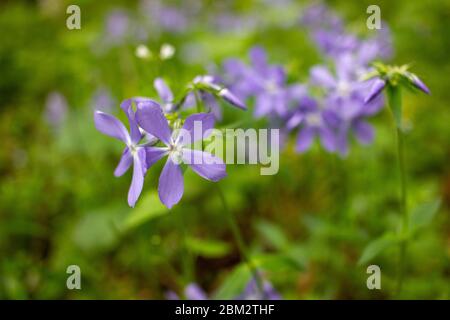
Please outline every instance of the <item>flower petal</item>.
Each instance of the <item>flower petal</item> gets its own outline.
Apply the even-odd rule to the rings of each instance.
[[[140,139],[141,140],[142,136],[135,118],[135,113],[133,110],[132,105],[133,99],[127,99],[122,102],[120,106],[127,116],[129,121],[130,133],[131,141],[135,144],[139,143]]]
[[[198,150],[183,149],[183,162],[189,165],[197,174],[206,179],[214,182],[218,181],[227,176],[226,170],[226,166],[220,158],[216,157],[209,153]]]
[[[332,152],[335,151],[336,147],[335,135],[333,133],[329,128],[325,127],[321,127],[318,132],[320,137],[320,140],[322,145],[328,152]]]
[[[296,151],[301,153],[307,150],[310,146],[313,140],[315,132],[314,128],[313,128],[309,126],[306,126],[300,130],[297,139],[296,147]]]
[[[144,102],[138,104],[137,108],[136,117],[138,124],[146,131],[151,134],[155,136],[167,145],[171,143],[171,131],[168,122],[163,113],[159,105],[155,103]]]
[[[353,126],[354,132],[357,139],[361,144],[368,144],[372,142],[374,137],[374,130],[372,126],[368,123],[364,121],[357,121]]]
[[[331,88],[335,86],[336,82],[334,78],[330,72],[326,67],[322,66],[316,66],[311,69],[311,80],[314,84],[325,87],[326,88]]]
[[[202,139],[202,138],[206,138],[205,133],[209,130],[214,128],[215,119],[213,114],[209,113],[197,113],[199,114],[194,114],[187,117],[182,127],[183,130],[185,130],[177,139],[181,144],[186,145]]]
[[[370,91],[369,95],[365,98],[364,103],[366,104],[370,102],[376,98],[379,95],[386,85],[386,83],[384,80],[380,79],[375,79],[371,88]]]
[[[131,184],[129,189],[128,196],[128,203],[130,207],[134,207],[141,193],[143,187],[145,171],[146,171],[145,164],[145,151],[143,148],[139,148],[133,158],[133,175]]]
[[[154,81],[154,86],[160,97],[163,102],[166,103],[172,102],[174,98],[173,95],[172,91],[170,89],[162,78],[156,78]]]
[[[148,169],[155,163],[168,153],[167,148],[149,147],[145,147],[146,155],[146,163],[147,169]]]
[[[182,172],[180,167],[172,161],[170,157],[169,157],[163,169],[159,178],[158,194],[162,203],[169,209],[179,202],[183,194],[184,188],[184,184]]]
[[[118,165],[117,166],[114,172],[114,175],[117,177],[122,176],[129,168],[133,162],[133,158],[130,151],[128,147],[127,146],[124,150]]]
[[[243,102],[236,96],[230,91],[226,88],[224,88],[219,92],[219,96],[223,98],[225,101],[234,106],[243,110],[247,110],[247,108]]]
[[[94,120],[97,130],[107,135],[118,139],[128,144],[130,137],[123,123],[113,116],[97,110],[94,114]]]

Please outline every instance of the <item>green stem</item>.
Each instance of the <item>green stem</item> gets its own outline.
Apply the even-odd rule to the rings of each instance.
[[[402,220],[401,224],[399,256],[397,278],[397,293],[400,294],[402,290],[404,276],[407,245],[408,239],[409,219],[407,207],[407,190],[406,171],[404,149],[404,135],[402,129],[402,106],[401,89],[397,86],[387,86],[387,94],[390,108],[393,114],[396,125],[397,139],[397,150],[398,164],[400,179],[400,192],[401,196],[400,201],[400,211]]]
[[[404,154],[404,140],[403,133],[400,128],[397,128],[397,148],[399,168],[400,177],[401,199],[400,205],[401,209],[402,221],[400,245],[399,262],[399,266],[397,282],[397,291],[400,295],[402,288],[404,275],[405,263],[405,258],[407,246],[407,237],[404,237],[407,235],[409,227],[409,219],[407,207],[407,193],[406,172]]]
[[[200,98],[199,93],[197,89],[194,89],[194,93],[196,104],[197,112],[201,114],[202,102]]]
[[[264,297],[263,282],[261,277],[253,263],[251,259],[242,237],[237,223],[234,214],[230,211],[224,194],[222,190],[218,184],[216,184],[219,196],[222,203],[223,208],[226,213],[227,219],[235,241],[242,259],[244,260],[251,272],[256,282],[258,290],[260,293],[261,297]]]
[[[186,233],[187,226],[184,217],[180,211],[180,217],[174,217],[177,221],[178,227],[182,238],[181,253],[182,273],[184,282],[183,286],[184,285],[193,281],[194,281],[194,259],[191,252],[188,247],[187,242],[187,231]]]

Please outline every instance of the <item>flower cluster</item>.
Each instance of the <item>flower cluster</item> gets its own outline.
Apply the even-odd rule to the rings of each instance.
[[[192,95],[202,97],[219,98],[241,109],[245,109],[245,105],[227,89],[214,82],[211,76],[197,76],[190,85],[184,97],[178,102],[174,101],[173,93],[162,79],[155,79],[154,86],[160,97],[160,102],[149,98],[138,97],[125,100],[121,104],[121,108],[128,118],[129,126],[129,132],[123,123],[113,116],[101,111],[96,111],[94,117],[96,128],[101,132],[122,141],[126,145],[118,165],[113,174],[118,177],[122,175],[133,165],[132,181],[128,193],[128,204],[133,208],[143,190],[144,178],[150,167],[162,158],[167,157],[167,159],[159,179],[158,191],[161,202],[169,208],[178,203],[183,195],[184,187],[182,166],[187,165],[200,176],[215,183],[226,176],[226,167],[222,160],[209,153],[189,147],[198,140],[206,138],[206,134],[214,127],[215,120],[213,114],[201,112],[193,114],[182,120],[176,111],[181,108]],[[193,131],[196,124],[202,129],[201,136],[196,136]],[[196,101],[200,105],[202,101]]]
[[[323,65],[313,66],[310,70],[308,83],[298,83],[288,84],[286,72],[282,66],[269,64],[265,51],[258,46],[250,50],[250,65],[236,59],[227,60],[223,65],[224,74],[220,77],[242,99],[254,98],[255,102],[254,109],[254,117],[259,118],[264,116],[282,126],[282,130],[287,133],[297,130],[296,151],[301,152],[308,150],[315,137],[319,138],[323,147],[330,152],[337,152],[344,156],[348,153],[348,139],[352,133],[361,144],[368,144],[373,140],[374,134],[372,126],[367,122],[368,118],[376,114],[383,105],[382,98],[373,99],[367,103],[366,98],[375,80],[361,81],[362,76],[371,71],[370,64],[376,59],[388,57],[391,53],[389,30],[384,26],[380,33],[370,39],[361,39],[354,35],[345,32],[342,21],[322,5],[316,5],[306,10],[301,22],[309,31],[314,41],[328,62]]]

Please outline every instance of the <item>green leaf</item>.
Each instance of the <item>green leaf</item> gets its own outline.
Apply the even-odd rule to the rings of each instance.
[[[215,299],[219,299],[223,300],[232,299],[239,295],[244,289],[247,284],[250,280],[252,276],[252,274],[248,267],[244,264],[240,264],[234,269],[222,283],[222,284],[217,291],[214,296]]]
[[[123,231],[127,231],[131,229],[135,228],[153,219],[162,215],[167,214],[168,210],[160,201],[156,191],[144,194],[140,200],[135,208],[131,210],[130,214],[123,220],[118,227]]]
[[[256,225],[257,230],[262,236],[266,240],[275,248],[280,249],[285,248],[288,244],[289,243],[281,228],[275,225],[265,221],[259,221]]]
[[[430,224],[438,211],[441,203],[440,199],[437,199],[431,202],[424,203],[416,207],[412,212],[410,217],[410,221],[411,227],[413,231],[426,226]]]
[[[118,242],[118,235],[117,231],[114,227],[115,220],[122,211],[122,207],[113,206],[104,208],[87,213],[83,216],[75,227],[73,235],[73,242],[80,248],[89,252],[102,252],[110,249]]]
[[[365,264],[377,256],[386,248],[392,245],[395,245],[398,241],[395,235],[391,233],[388,233],[370,242],[365,248],[358,262],[359,267],[360,266]]]
[[[226,255],[230,252],[231,248],[229,244],[221,241],[201,239],[190,237],[186,238],[186,244],[189,249],[194,253],[201,256],[209,258],[215,258],[222,257]]]
[[[401,129],[402,125],[402,105],[401,90],[399,86],[395,86],[389,85],[387,87],[387,94],[389,106],[393,114],[396,124],[397,128]]]
[[[299,262],[294,260],[291,256],[285,253],[277,253],[273,254],[263,254],[253,257],[252,261],[254,262],[257,269],[261,269],[265,271],[276,273],[287,271],[298,271],[303,269],[304,265],[300,264]]]

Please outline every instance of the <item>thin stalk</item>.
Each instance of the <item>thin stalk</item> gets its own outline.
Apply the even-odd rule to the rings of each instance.
[[[233,213],[229,209],[225,196],[222,190],[218,184],[217,187],[218,192],[223,208],[226,214],[228,222],[239,251],[241,257],[245,262],[250,270],[256,282],[258,290],[260,293],[261,297],[264,297],[263,282],[261,277],[253,263],[250,257],[246,246],[241,235],[236,219]]]
[[[406,171],[404,155],[404,140],[403,133],[400,128],[397,128],[397,152],[399,168],[400,178],[401,199],[400,203],[402,219],[401,235],[402,233],[400,244],[399,261],[399,265],[397,281],[397,291],[400,295],[402,288],[404,275],[405,263],[405,258],[407,246],[407,238],[403,236],[407,235],[409,227],[409,217],[407,207],[407,192]]]
[[[180,234],[181,234],[182,242],[181,248],[182,248],[181,260],[182,266],[182,273],[185,283],[191,283],[194,279],[194,259],[191,252],[188,247],[187,242],[187,234],[186,230],[187,224],[186,226],[185,219],[180,211],[180,217],[174,217],[176,218]]]
[[[404,149],[404,135],[402,129],[402,100],[400,87],[396,86],[388,86],[387,93],[390,108],[393,114],[396,125],[398,166],[400,178],[400,207],[401,219],[400,242],[397,278],[397,294],[401,294],[405,270],[405,265],[408,237],[409,219],[407,207],[407,190],[406,171]]]

